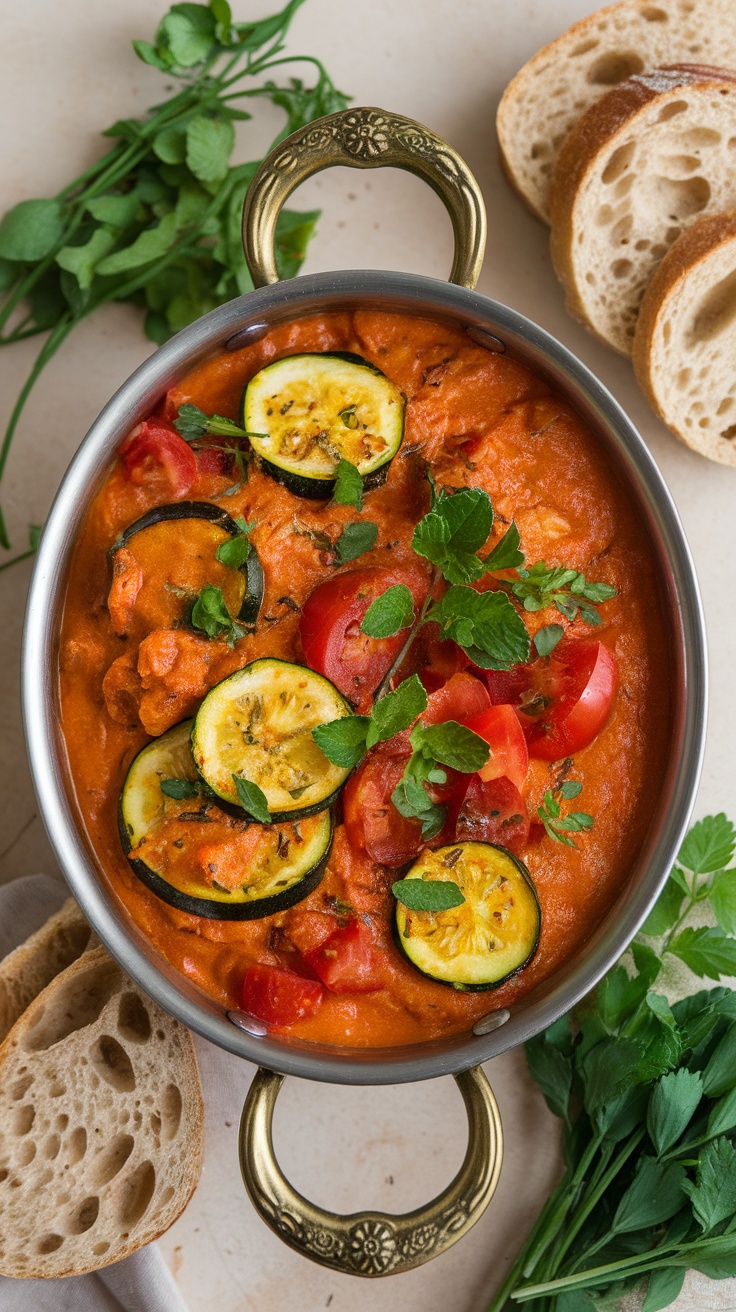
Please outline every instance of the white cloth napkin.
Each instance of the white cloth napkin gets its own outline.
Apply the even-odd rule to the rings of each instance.
[[[187,1307],[156,1244],[151,1244],[124,1260],[90,1275],[45,1280],[0,1278],[0,1312],[187,1312]],[[24,877],[0,888],[0,959],[32,933],[61,906],[69,892],[61,881],[45,875]]]

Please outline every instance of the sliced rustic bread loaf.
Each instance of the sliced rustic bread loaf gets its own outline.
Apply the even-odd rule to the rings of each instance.
[[[553,166],[563,139],[579,118],[612,87],[634,74],[663,65],[710,61],[736,69],[736,6],[732,0],[622,0],[588,16],[533,56],[508,85],[498,109],[497,126],[502,162],[510,180],[532,211],[544,221],[549,218],[549,191]]]
[[[0,1042],[4,1039],[12,1026],[31,1002],[55,977],[81,955],[90,945],[90,940],[97,941],[89,925],[73,898],[68,898],[57,912],[42,925],[39,930],[0,962]]]
[[[703,218],[676,241],[655,272],[644,295],[634,341],[633,360],[636,376],[653,407],[672,431],[694,450],[720,463],[736,466],[736,209],[727,214]]]
[[[29,1006],[0,1047],[0,1274],[16,1277],[55,1277],[88,1272],[123,1258],[164,1232],[184,1209],[199,1179],[203,1146],[203,1108],[194,1046],[190,1033],[156,1006],[129,980],[102,947],[85,954],[58,976]]]
[[[605,342],[623,354],[630,354],[641,297],[656,267],[676,238],[703,213],[720,212],[736,202],[736,73],[708,67],[684,66],[633,76],[592,107],[568,135],[560,151],[554,173],[551,200],[552,233],[551,248],[555,269],[565,288],[568,309]]]

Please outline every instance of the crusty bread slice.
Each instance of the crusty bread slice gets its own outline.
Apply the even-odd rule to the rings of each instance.
[[[48,919],[35,933],[0,962],[0,1042],[5,1038],[12,1026],[33,1000],[59,973],[65,969],[87,949],[93,936],[91,928],[73,898],[68,898],[57,912]]]
[[[568,309],[605,342],[625,355],[631,352],[639,304],[655,268],[679,234],[702,214],[727,210],[736,200],[736,72],[692,65],[663,69],[630,78],[592,107],[568,135],[559,154],[554,173],[551,200],[553,265],[565,288]]]
[[[102,947],[85,954],[58,976],[29,1006],[0,1047],[0,1274],[16,1277],[55,1277],[88,1272],[123,1258],[163,1233],[182,1212],[199,1179],[203,1146],[203,1106],[194,1046],[190,1033],[160,1009],[128,979]]]
[[[557,153],[566,135],[581,116],[613,86],[633,75],[662,65],[705,62],[736,68],[736,6],[732,0],[623,0],[591,14],[541,50],[526,63],[507,87],[498,109],[497,126],[502,162],[508,177],[529,208],[542,220],[548,220],[550,180]]]
[[[633,362],[637,378],[654,409],[677,436],[696,451],[720,463],[736,466],[736,209],[727,214],[703,218],[677,240],[662,261],[649,284],[643,300],[634,341]]]

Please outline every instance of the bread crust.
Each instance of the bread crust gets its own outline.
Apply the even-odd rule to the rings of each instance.
[[[611,340],[591,322],[586,311],[582,287],[578,280],[575,258],[577,232],[576,213],[581,191],[591,175],[600,165],[602,155],[610,155],[616,148],[617,138],[631,132],[633,120],[646,108],[659,99],[674,96],[684,89],[728,87],[736,87],[736,72],[707,65],[673,65],[647,73],[635,75],[612,90],[588,110],[567,136],[559,153],[553,174],[550,209],[551,227],[550,250],[555,271],[563,286],[567,310],[605,344],[627,356],[629,351]]]
[[[5,1038],[12,1026],[39,993],[63,970],[81,955],[90,945],[92,930],[74,899],[70,897],[38,930],[0,962],[0,1042]]]
[[[637,380],[652,408],[678,439],[693,450],[716,462],[736,467],[736,441],[710,437],[677,424],[663,400],[667,382],[654,359],[655,341],[673,298],[685,291],[688,282],[703,277],[705,264],[725,245],[736,242],[736,208],[728,212],[704,217],[680,236],[667,253],[656,270],[644,295],[637,324],[632,355],[632,362]]]

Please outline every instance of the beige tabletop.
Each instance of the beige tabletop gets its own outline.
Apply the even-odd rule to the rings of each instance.
[[[529,54],[596,6],[588,0],[376,0],[307,0],[291,26],[289,50],[320,56],[338,86],[361,102],[399,111],[430,125],[464,155],[483,187],[489,215],[489,243],[479,289],[535,319],[581,357],[613,392],[639,427],[675,498],[693,551],[702,587],[710,636],[711,720],[698,812],[736,812],[733,565],[736,545],[736,472],[709,463],[682,447],[650,414],[626,361],[599,345],[568,317],[549,263],[546,232],[511,194],[499,171],[493,116],[502,88]],[[499,1193],[476,1229],[454,1249],[425,1268],[380,1283],[352,1280],[312,1265],[284,1248],[256,1217],[242,1191],[235,1156],[236,1121],[251,1069],[232,1059],[227,1078],[208,1086],[208,1137],[203,1181],[185,1214],[161,1243],[193,1312],[277,1312],[296,1307],[302,1312],[481,1312],[559,1170],[557,1122],[547,1111],[517,1052],[488,1067],[505,1119],[506,1157]],[[117,118],[139,114],[163,96],[161,74],[140,64],[129,48],[132,37],[151,39],[165,0],[89,4],[86,0],[30,0],[12,6],[5,0],[2,25],[1,211],[28,197],[53,194],[97,156],[102,144],[96,132]],[[295,1184],[319,1203],[349,1212],[370,1206],[408,1211],[447,1183],[464,1153],[464,1116],[451,1079],[410,1086],[353,1090],[288,1081],[277,1112],[276,1146]],[[18,433],[1,497],[16,548],[25,548],[27,522],[42,522],[68,460],[104,402],[150,351],[135,308],[107,307],[78,328],[43,374]],[[296,203],[324,210],[305,270],[357,267],[398,268],[445,278],[451,262],[451,228],[439,201],[420,181],[403,173],[337,170],[306,183]],[[30,564],[1,573],[3,782],[0,798],[0,881],[54,866],[25,763],[18,694],[20,636]],[[0,352],[0,421],[6,416],[35,353],[33,341]],[[700,1310],[736,1308],[736,1294],[704,1279],[677,1304]],[[279,112],[266,108],[248,132],[248,159],[278,130]],[[232,0],[236,18],[247,19],[277,8],[276,0]]]

